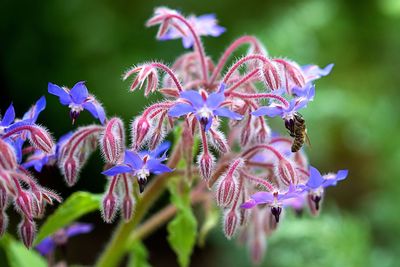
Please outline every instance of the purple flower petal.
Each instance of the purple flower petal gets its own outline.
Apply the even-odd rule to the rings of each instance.
[[[59,101],[60,101],[62,105],[69,105],[72,101],[70,96],[69,93],[57,85],[53,84],[49,82],[48,85],[48,92],[59,97]]]
[[[23,120],[31,120],[32,124],[36,122],[39,115],[45,108],[46,106],[46,99],[43,95],[24,115],[22,119]]]
[[[306,185],[310,188],[313,189],[315,189],[319,187],[323,184],[324,180],[324,179],[319,171],[315,168],[311,166],[310,167],[310,177]]]
[[[219,108],[214,110],[214,114],[218,116],[227,117],[234,120],[240,120],[244,117],[243,116],[228,109],[223,107]]]
[[[168,114],[171,117],[179,117],[181,116],[195,111],[193,107],[191,105],[182,103],[179,103],[173,106],[173,107],[169,109]]]
[[[6,111],[0,123],[1,126],[8,126],[14,121],[15,117],[15,111],[13,105],[14,104],[11,104]]]
[[[92,224],[82,223],[74,223],[66,229],[66,233],[68,237],[72,237],[81,234],[83,234],[91,232],[93,230],[93,226]]]
[[[89,102],[85,102],[83,105],[84,109],[88,110],[93,116],[94,117],[100,120],[101,123],[104,124],[106,118],[104,109],[99,102],[95,101],[91,101]]]
[[[118,174],[127,173],[132,172],[132,168],[130,166],[124,165],[117,165],[107,170],[102,172],[103,175],[110,176],[114,176]]]
[[[279,106],[264,106],[251,113],[252,115],[257,116],[262,116],[266,115],[270,117],[281,116],[282,116],[283,112],[283,108]]]
[[[128,150],[126,150],[125,153],[124,163],[131,166],[132,169],[137,170],[141,169],[143,165],[143,161],[141,157],[136,153]]]
[[[187,90],[189,91],[185,91],[180,94],[180,97],[187,100],[191,103],[194,108],[200,108],[204,106],[205,102],[199,92],[192,90]]]
[[[171,143],[168,141],[166,141],[162,143],[152,151],[148,154],[152,157],[150,158],[159,158],[161,156],[171,147]]]
[[[336,179],[338,181],[340,181],[346,179],[348,175],[348,170],[340,170],[337,172]]]
[[[254,207],[258,204],[252,199],[249,200],[245,202],[240,205],[240,208],[249,209]]]
[[[70,94],[71,98],[75,104],[81,104],[86,100],[89,95],[87,87],[85,86],[85,82],[83,81],[79,81],[81,82],[76,83],[70,91]]]
[[[274,199],[274,197],[272,193],[268,192],[258,192],[254,194],[250,197],[258,204],[260,204],[271,203]]]
[[[331,71],[334,65],[335,64],[330,64],[328,65],[322,69],[320,68],[316,65],[307,65],[302,67],[302,70],[306,78],[307,83],[308,82],[316,80],[320,78],[328,75]]]
[[[56,247],[56,245],[52,238],[50,237],[46,237],[48,238],[43,239],[35,248],[41,255],[46,256],[53,252]]]
[[[146,164],[149,171],[149,172],[157,175],[160,174],[167,172],[172,172],[173,170],[166,165],[161,163],[160,164],[160,160],[154,159],[149,159]]]
[[[208,108],[214,109],[218,108],[220,104],[224,101],[225,97],[223,92],[218,92],[220,93],[211,93],[208,97],[206,101],[206,104]]]

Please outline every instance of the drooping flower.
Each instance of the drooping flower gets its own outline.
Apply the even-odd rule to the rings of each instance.
[[[68,239],[74,236],[91,232],[93,229],[93,225],[85,223],[75,223],[71,225],[58,231],[53,235],[42,240],[35,248],[41,255],[46,256],[51,254],[55,250],[57,246],[65,245],[68,241]]]
[[[86,109],[92,114],[92,116],[100,120],[101,123],[104,124],[106,117],[105,112],[101,104],[95,99],[93,95],[90,95],[84,81],[80,81],[74,85],[72,89],[70,89],[63,87],[62,88],[57,85],[50,83],[48,85],[48,92],[59,97],[60,103],[63,105],[67,105],[70,109],[70,114],[73,124],[77,117],[79,116],[80,112]]]
[[[205,131],[208,131],[212,125],[213,120],[216,116],[220,116],[229,118],[235,120],[241,120],[242,116],[239,114],[232,111],[227,108],[221,106],[225,100],[224,91],[224,86],[221,86],[221,89],[217,92],[212,93],[208,95],[206,91],[202,90],[198,91],[191,90],[185,91],[180,94],[181,102],[179,102],[175,105],[168,111],[168,115],[172,117],[180,117],[184,115],[190,114],[194,114],[197,119],[203,126]]]
[[[328,64],[327,66],[321,69],[319,66],[315,65],[305,65],[301,67],[303,73],[305,77],[306,82],[308,83],[312,81],[316,80],[320,78],[328,75],[331,71],[334,66],[334,64]]]
[[[143,151],[138,153],[133,151],[127,150],[125,151],[124,162],[113,167],[101,173],[108,176],[114,176],[120,174],[127,173],[131,173],[132,175],[137,177],[140,187],[140,191],[142,192],[147,181],[147,177],[151,174],[155,174],[158,175],[163,173],[173,171],[168,166],[162,163],[162,162],[166,160],[166,156],[165,154],[168,149],[170,145],[169,143],[163,143],[153,151]]]
[[[218,25],[218,22],[216,18],[215,14],[206,14],[197,17],[191,14],[187,19],[187,20],[199,36],[209,36],[218,37],[227,30],[223,27]],[[166,33],[159,38],[161,40],[169,40],[182,38],[182,41],[184,48],[191,48],[194,44],[194,40],[193,36],[184,24],[179,21],[173,23],[177,23],[179,30],[175,27],[170,27]]]
[[[284,119],[292,118],[294,114],[301,109],[307,106],[308,103],[314,99],[315,93],[315,86],[309,83],[302,89],[300,95],[294,98],[290,101],[288,106],[284,106],[283,104],[274,102],[268,106],[263,106],[251,113],[255,116],[262,116],[266,115],[270,117],[280,116]]]

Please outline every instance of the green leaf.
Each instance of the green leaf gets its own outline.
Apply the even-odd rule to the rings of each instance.
[[[0,240],[0,243],[4,250],[10,267],[47,267],[47,262],[33,249],[29,250],[20,242],[17,241],[11,236],[7,234]]]
[[[133,243],[132,248],[132,253],[131,251],[128,267],[151,267],[151,266],[148,262],[148,252],[146,248],[142,242],[138,240],[137,240]]]
[[[58,230],[70,224],[80,217],[95,210],[99,209],[101,200],[101,196],[84,192],[76,192],[69,197],[64,203],[60,205],[54,213],[48,217],[46,221],[40,229],[35,243],[36,244],[40,243],[44,238],[53,234]]]
[[[185,193],[181,194],[177,191],[177,185],[173,180],[169,187],[171,195],[171,202],[178,208],[177,214],[173,220],[169,223],[167,227],[168,233],[168,241],[171,247],[177,255],[179,264],[182,267],[187,267],[190,262],[190,257],[192,253],[195,244],[197,232],[197,222],[191,208],[189,190],[185,190],[184,189]]]

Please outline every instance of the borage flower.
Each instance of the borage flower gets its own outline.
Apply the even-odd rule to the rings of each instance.
[[[75,223],[71,225],[58,231],[53,235],[42,240],[35,248],[40,254],[44,256],[48,256],[54,252],[57,246],[62,246],[67,244],[69,238],[82,234],[90,233],[93,229],[93,226],[91,224],[83,223]]]
[[[114,176],[125,173],[129,173],[137,177],[140,189],[140,192],[143,192],[147,179],[150,174],[154,174],[158,175],[163,173],[173,171],[168,166],[162,163],[164,161],[167,159],[165,154],[168,149],[170,145],[169,143],[164,143],[152,151],[143,151],[138,153],[136,152],[127,150],[125,151],[124,162],[113,167],[101,173],[108,176]]]
[[[309,83],[301,90],[300,96],[294,98],[290,101],[288,106],[285,106],[280,103],[275,102],[268,106],[261,107],[252,113],[252,115],[257,116],[262,116],[266,115],[272,117],[279,116],[286,120],[292,118],[294,114],[303,108],[307,106],[308,103],[314,99],[315,93],[315,86]]]
[[[212,93],[208,95],[206,91],[200,90],[199,92],[192,90],[185,91],[180,94],[180,98],[181,102],[175,105],[168,111],[168,115],[172,117],[180,117],[184,115],[190,114],[194,114],[196,118],[202,125],[204,130],[208,131],[212,125],[213,120],[216,116],[220,116],[229,118],[235,120],[241,120],[242,116],[239,114],[232,111],[225,107],[221,107],[225,99],[224,92],[224,86],[221,86],[221,88],[218,92]]]
[[[101,104],[95,99],[93,95],[90,95],[84,81],[82,81],[75,84],[71,90],[67,88],[63,87],[62,88],[57,85],[50,83],[48,85],[48,92],[59,97],[60,103],[63,105],[67,105],[71,109],[70,114],[73,124],[82,110],[88,110],[95,118],[99,119],[102,124],[104,124],[106,117],[105,112]]]
[[[218,22],[216,18],[215,14],[206,14],[197,17],[191,14],[187,19],[188,21],[199,36],[207,36],[218,37],[227,30],[223,27],[218,25]],[[177,21],[176,23],[179,27],[180,30],[177,29],[177,27],[170,27],[166,33],[159,38],[159,40],[169,40],[182,38],[182,41],[184,48],[189,48],[193,47],[194,43],[194,39],[192,34],[188,31],[186,26],[182,22]]]

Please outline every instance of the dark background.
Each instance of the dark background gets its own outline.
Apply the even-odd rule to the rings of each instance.
[[[206,50],[215,61],[231,41],[243,34],[254,34],[263,41],[272,56],[284,56],[295,60],[302,64],[314,63],[323,66],[332,62],[336,64],[330,76],[318,81],[316,99],[303,114],[307,119],[312,148],[308,151],[313,165],[325,171],[349,168],[350,177],[338,187],[329,189],[324,211],[320,218],[310,220],[308,215],[298,220],[290,218],[283,224],[279,232],[269,240],[265,266],[396,266],[396,258],[400,252],[399,202],[400,198],[399,168],[400,158],[398,131],[400,68],[400,2],[396,0],[356,1],[339,0],[281,1],[204,0],[168,1],[107,1],[89,0],[21,1],[1,0],[0,5],[0,108],[3,113],[12,101],[20,117],[42,94],[47,96],[47,108],[40,117],[40,122],[46,125],[56,137],[72,129],[67,108],[60,105],[55,97],[46,94],[48,82],[70,86],[81,80],[85,80],[90,91],[102,101],[109,115],[117,114],[127,122],[157,97],[145,101],[140,92],[128,93],[128,83],[121,82],[121,74],[133,64],[155,59],[170,63],[183,51],[180,41],[159,42],[155,40],[156,28],[146,29],[143,24],[150,16],[154,7],[164,5],[181,10],[185,14],[216,13],[221,25],[228,29],[220,38],[204,38]],[[213,232],[206,248],[196,249],[193,258],[193,266],[219,266],[226,263],[232,266],[249,266],[249,261],[244,248],[224,239],[219,227]],[[71,263],[91,264],[110,236],[113,226],[103,224],[98,213],[82,218],[97,224],[94,234],[72,239],[66,256]],[[41,183],[60,192],[65,197],[77,190],[102,192],[106,181],[100,174],[101,159],[97,152],[81,174],[81,179],[75,187],[67,188],[56,169],[46,169],[40,177]],[[150,248],[150,259],[154,266],[175,266],[175,255],[164,245],[167,234],[162,230],[145,242]],[[89,124],[92,120],[88,114],[82,114],[77,125]],[[13,234],[17,221],[11,220],[9,229]]]

